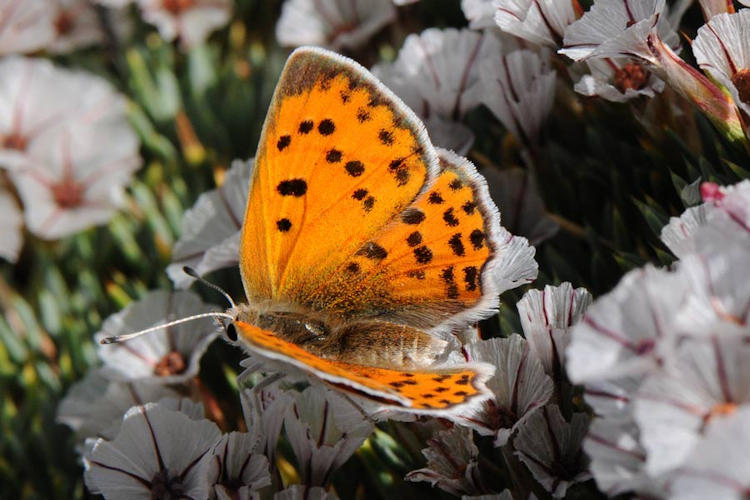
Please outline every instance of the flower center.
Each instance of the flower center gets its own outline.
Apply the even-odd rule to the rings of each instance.
[[[737,404],[729,402],[723,402],[715,405],[711,410],[711,417],[726,416],[731,415],[735,413],[737,409]]]
[[[151,499],[172,500],[186,498],[183,486],[179,481],[179,478],[175,477],[170,478],[167,470],[161,470],[154,475],[151,481]]]
[[[174,15],[178,15],[183,11],[189,9],[193,4],[193,0],[163,0],[162,6]]]
[[[17,132],[11,132],[10,134],[0,139],[0,147],[7,149],[13,149],[21,151],[26,149],[28,142],[27,138]]]
[[[54,24],[56,30],[59,35],[64,35],[70,33],[73,29],[74,21],[72,15],[66,11],[62,11],[57,17]]]
[[[631,62],[616,71],[614,77],[614,85],[619,91],[624,93],[628,89],[640,90],[645,86],[649,78],[649,74],[640,64]]]
[[[154,367],[154,374],[158,376],[167,376],[179,374],[185,371],[186,367],[185,361],[181,353],[173,351],[166,354]]]
[[[51,187],[54,200],[59,207],[66,209],[73,208],[81,205],[83,198],[84,186],[70,177],[66,177]]]
[[[750,69],[742,69],[734,74],[731,79],[732,83],[734,84],[738,91],[739,99],[744,103],[750,104]]]

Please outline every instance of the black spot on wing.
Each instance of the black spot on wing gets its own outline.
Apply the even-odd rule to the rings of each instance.
[[[464,274],[464,281],[466,284],[466,291],[472,291],[476,290],[477,286],[477,281],[478,271],[475,266],[468,266],[463,268]]]
[[[420,210],[416,208],[409,208],[404,211],[401,215],[401,221],[407,224],[414,225],[421,223],[425,218],[425,214]]]
[[[357,177],[361,176],[365,169],[363,164],[359,161],[353,160],[355,161],[350,161],[346,163],[344,167],[350,176]]]
[[[428,202],[432,204],[441,204],[445,201],[444,200],[438,191],[434,191],[432,192],[431,192],[428,198]]]
[[[300,123],[298,128],[298,132],[301,134],[307,134],[313,129],[314,125],[313,121],[309,120],[305,120]]]
[[[449,187],[453,190],[455,191],[460,189],[464,186],[460,179],[456,178],[449,183]]]
[[[370,120],[372,118],[371,117],[368,111],[362,108],[360,108],[357,113],[357,120],[361,123],[363,123]]]
[[[466,214],[469,215],[473,214],[477,205],[474,201],[470,200],[471,201],[468,201],[461,207]]]
[[[342,157],[342,152],[336,149],[330,149],[326,154],[326,161],[329,163],[337,163],[341,161]]]
[[[459,295],[458,287],[455,282],[454,267],[452,266],[448,266],[442,270],[441,274],[441,278],[446,285],[446,293],[449,299],[457,299]]]
[[[292,225],[288,218],[281,218],[283,219],[279,219],[276,223],[277,227],[280,232],[288,232],[290,229]]]
[[[371,211],[374,206],[376,199],[372,196],[368,196],[363,202],[363,207],[366,212],[367,212]]]
[[[385,129],[381,129],[378,135],[380,142],[385,145],[390,146],[394,144],[394,139],[393,132]]]
[[[376,243],[372,242],[367,242],[357,251],[356,255],[364,256],[364,257],[375,260],[381,260],[386,258],[388,254],[386,250],[382,247]]]
[[[443,219],[446,223],[449,226],[454,227],[458,225],[459,224],[459,220],[455,217],[453,207],[446,209],[443,214]]]
[[[433,255],[431,249],[424,245],[414,249],[414,253],[417,263],[424,264],[431,262]]]
[[[301,197],[306,193],[307,189],[307,183],[302,179],[288,179],[280,182],[277,186],[277,192],[283,196],[288,196]]]
[[[469,238],[475,250],[479,250],[479,249],[483,248],[485,239],[485,233],[478,229],[474,229],[470,234]]]
[[[365,189],[356,189],[352,195],[352,198],[359,201],[363,200],[367,195],[368,193],[369,192]]]
[[[352,262],[347,265],[346,269],[349,273],[354,274],[359,273],[360,269],[360,265],[355,262]]]
[[[426,275],[425,274],[424,270],[411,270],[406,273],[407,277],[414,278],[420,280],[424,280]]]
[[[461,233],[457,233],[452,235],[448,242],[451,249],[456,256],[465,256],[465,251],[464,246],[461,240]]]
[[[278,139],[277,143],[277,147],[279,151],[281,151],[285,149],[290,145],[291,141],[291,136],[287,135],[283,135]]]
[[[398,186],[403,186],[408,183],[410,178],[410,174],[407,168],[402,168],[398,170],[397,169],[395,177],[397,181]]]
[[[420,232],[416,231],[410,234],[406,239],[407,244],[412,247],[414,247],[418,245],[422,242],[422,236]]]
[[[331,135],[335,130],[335,125],[331,119],[324,119],[319,123],[318,128],[319,133],[325,136]]]

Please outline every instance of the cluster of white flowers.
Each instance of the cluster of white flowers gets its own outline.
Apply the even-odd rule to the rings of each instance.
[[[466,413],[456,420],[459,425],[435,433],[423,452],[428,461],[427,467],[410,473],[406,478],[413,481],[427,481],[454,495],[475,496],[488,494],[488,478],[483,475],[478,459],[479,452],[473,440],[472,429],[481,435],[492,436],[495,447],[502,447],[526,465],[535,479],[555,498],[563,498],[569,486],[590,478],[585,466],[586,460],[581,447],[589,419],[587,414],[578,412],[564,419],[559,407],[562,369],[565,363],[565,349],[569,341],[569,329],[579,322],[591,301],[591,295],[583,288],[574,289],[568,282],[559,286],[529,291],[517,305],[522,322],[524,337],[515,333],[507,338],[476,340],[463,346],[468,359],[488,362],[497,367],[496,374],[486,383],[495,396],[476,412]]]
[[[129,182],[132,172],[140,167],[139,142],[126,117],[126,101],[106,80],[84,72],[62,69],[45,60],[8,56],[0,59],[0,165],[8,174],[9,183],[3,186],[3,201],[11,208],[1,214],[0,225],[10,237],[2,240],[2,254],[11,261],[16,259],[23,240],[20,231],[18,197],[23,205],[23,217],[28,230],[43,239],[56,239],[107,221],[123,201],[123,189]]]
[[[144,20],[156,26],[161,36],[168,42],[178,37],[183,47],[189,48],[205,40],[212,31],[227,24],[231,16],[233,0],[4,0],[0,0],[0,55],[9,54],[30,53],[41,50],[57,53],[67,52],[105,42],[109,30],[119,37],[126,36],[132,30],[128,14],[129,3],[137,2]],[[106,10],[98,8],[96,4],[110,8]]]
[[[593,302],[581,324],[574,329],[567,353],[567,371],[572,381],[584,384],[586,400],[598,417],[594,420],[584,446],[592,461],[591,469],[600,489],[609,494],[633,490],[641,494],[679,498],[742,498],[750,485],[747,454],[750,438],[745,429],[750,411],[750,285],[746,273],[750,265],[750,182],[744,181],[736,185],[722,188],[708,182],[702,185],[704,204],[689,209],[679,218],[674,218],[662,231],[662,239],[680,259],[671,269],[658,269],[650,266],[629,272],[612,292]]]

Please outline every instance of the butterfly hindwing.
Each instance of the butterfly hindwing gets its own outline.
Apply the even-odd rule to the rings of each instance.
[[[316,307],[310,300],[331,275],[348,265],[345,259],[354,254],[398,212],[411,203],[437,171],[437,157],[421,123],[407,107],[363,68],[351,60],[320,49],[305,48],[296,50],[289,58],[269,110],[259,145],[242,234],[240,257],[242,275],[248,300],[272,299]]]
[[[419,328],[432,328],[448,320],[456,324],[487,317],[497,305],[497,295],[492,276],[500,231],[498,210],[490,198],[485,184],[469,161],[447,151],[439,150],[441,170],[438,176],[415,201],[364,245],[382,250],[383,259],[374,259],[365,252],[353,255],[350,261],[357,268],[356,279],[349,277],[349,269],[341,270],[321,293],[330,299],[329,308],[354,316],[375,316],[383,320],[403,323]],[[356,294],[341,294],[338,290],[340,286],[355,288]]]
[[[324,358],[314,354],[293,343],[285,341],[272,332],[238,320],[235,324],[241,340],[260,356],[293,365],[304,372],[340,389],[366,397],[398,410],[423,414],[435,413],[443,415],[460,411],[471,405],[477,405],[488,398],[485,382],[493,373],[493,366],[482,363],[470,363],[439,367],[404,369],[394,369],[368,366]]]

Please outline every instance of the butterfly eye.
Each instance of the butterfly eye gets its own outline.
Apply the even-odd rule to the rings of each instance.
[[[233,342],[237,341],[238,337],[237,330],[233,322],[227,325],[225,330],[228,339]]]

